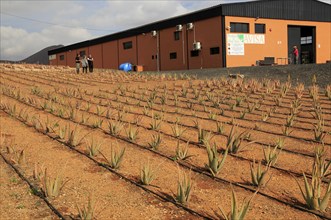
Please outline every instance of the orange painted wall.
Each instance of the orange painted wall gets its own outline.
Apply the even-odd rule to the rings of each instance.
[[[288,58],[288,25],[307,26],[316,26],[316,63],[324,63],[328,60],[331,60],[330,45],[330,40],[331,24],[326,22],[320,22],[298,21],[287,20],[265,19],[261,18],[255,21],[255,18],[235,17],[227,16],[225,19],[225,27],[229,27],[231,22],[236,22],[249,23],[250,30],[248,34],[255,34],[254,25],[256,23],[262,23],[266,24],[265,44],[244,44],[245,55],[228,55],[228,51],[226,51],[226,59],[227,67],[242,66],[248,66],[255,65],[257,60],[262,60],[266,57],[275,57],[275,62],[279,58]],[[226,29],[226,34],[230,34],[230,31]],[[320,48],[317,47],[320,43]]]
[[[116,41],[109,41],[111,42],[103,43],[102,46],[102,64],[103,64],[102,68],[113,69],[117,69],[119,65],[118,58],[118,51],[117,46],[118,48],[118,42]],[[96,68],[99,68],[97,65]]]
[[[187,36],[188,34],[187,41],[188,49],[189,65],[189,69],[211,68],[222,67],[222,35],[221,20],[221,16],[199,21],[193,23],[194,27],[192,30],[187,30]],[[202,48],[197,57],[191,57],[191,51],[193,48],[193,42],[195,41],[201,42]],[[219,54],[215,54],[211,55],[209,49],[213,47],[219,47]]]
[[[94,61],[93,60],[93,64],[94,68],[102,68],[102,61],[103,63],[102,56],[102,44],[98,44],[100,45],[96,45],[89,47],[89,49],[87,55],[91,54],[92,57]]]
[[[180,35],[179,40],[175,40],[174,37],[174,33],[176,30],[176,26],[159,31],[160,42],[159,46],[160,50],[160,70],[177,70],[186,69],[188,68],[187,59],[187,55],[186,36],[186,32],[184,27],[182,31],[181,31],[179,35]],[[178,58],[174,59],[170,59],[170,53],[176,53]],[[185,43],[183,40],[184,39]]]
[[[131,37],[125,38],[118,40],[118,52],[119,64],[125,63],[128,62],[134,65],[138,64],[137,63],[137,45],[136,36]],[[128,49],[124,49],[123,44],[123,43],[131,41],[132,41],[132,48]]]
[[[153,37],[152,38],[151,33],[145,33],[137,36],[138,52],[138,58],[137,65],[142,65],[144,71],[153,71],[157,70],[157,61],[156,57],[157,53],[157,37]]]
[[[316,62],[319,63],[324,63],[327,61],[331,61],[331,23],[327,23],[327,22],[324,23],[320,22],[316,27]]]

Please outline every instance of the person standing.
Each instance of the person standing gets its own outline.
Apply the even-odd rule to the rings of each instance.
[[[292,51],[293,55],[293,63],[296,64],[300,64],[298,63],[299,59],[299,54],[297,46],[294,46],[293,49],[293,53]]]
[[[80,62],[80,58],[79,54],[77,54],[75,59],[76,67],[76,73],[79,74],[80,64],[81,60]]]
[[[81,60],[83,72],[84,74],[84,72],[87,73],[88,62],[85,54],[82,60]]]
[[[89,71],[91,74],[93,71],[93,58],[90,53],[87,59],[88,63]]]

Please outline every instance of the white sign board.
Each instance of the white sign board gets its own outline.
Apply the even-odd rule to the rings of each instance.
[[[227,34],[227,47],[228,55],[244,55],[244,45],[247,44],[265,44],[265,35],[261,34]]]
[[[228,55],[244,55],[244,39],[243,34],[228,34],[227,37],[227,45]]]

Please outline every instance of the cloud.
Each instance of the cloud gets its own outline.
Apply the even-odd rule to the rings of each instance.
[[[1,59],[6,60],[12,60],[16,61],[24,59],[33,54],[44,48],[52,45],[65,44],[69,44],[73,42],[86,40],[93,37],[89,32],[84,29],[80,28],[70,29],[56,26],[44,29],[39,32],[28,32],[21,28],[16,28],[8,26],[0,26],[1,38],[1,48],[0,46],[1,54]]]

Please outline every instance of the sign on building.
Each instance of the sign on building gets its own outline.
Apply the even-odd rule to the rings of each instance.
[[[265,35],[261,34],[227,34],[227,47],[228,55],[245,55],[245,51],[244,48],[245,44],[265,44]]]

